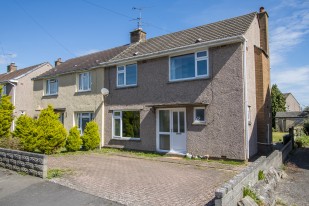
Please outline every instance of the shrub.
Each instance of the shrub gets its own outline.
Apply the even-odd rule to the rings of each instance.
[[[100,143],[99,131],[97,123],[93,121],[89,121],[91,122],[88,122],[85,128],[84,134],[82,137],[83,144],[83,148],[86,150],[92,150],[98,147]]]
[[[0,139],[0,147],[5,148],[16,150],[20,150],[21,148],[19,138],[9,137],[3,137],[1,138]]]
[[[14,137],[19,138],[21,146],[21,149],[27,151],[31,152],[35,151],[37,144],[36,122],[34,119],[26,115],[21,115],[17,120],[15,129],[13,133]]]
[[[58,114],[55,113],[52,106],[49,105],[46,109],[42,110],[37,121],[37,147],[42,153],[47,154],[52,154],[58,152],[61,148],[65,146],[66,141],[67,133],[64,127],[60,121],[58,119]]]
[[[259,170],[258,176],[258,180],[264,180],[265,178],[264,172],[261,170]]]
[[[309,136],[309,120],[307,120],[304,124],[303,129],[304,133],[308,136]]]
[[[10,135],[10,130],[13,119],[13,113],[14,107],[10,100],[10,96],[2,95],[4,96],[0,96],[0,133],[0,137],[9,137]],[[2,93],[2,89],[0,86],[0,94]]]
[[[77,127],[78,126],[75,126],[70,129],[68,137],[66,143],[66,147],[67,151],[76,151],[80,149],[80,147],[82,144],[83,143],[81,137],[80,138],[80,133]]]
[[[295,140],[296,145],[300,148],[305,146],[309,146],[309,136],[300,136],[302,137],[297,137]]]

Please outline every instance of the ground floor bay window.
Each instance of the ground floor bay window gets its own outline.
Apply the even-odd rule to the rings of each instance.
[[[140,138],[140,111],[114,111],[113,114],[113,139],[124,139],[139,140]]]
[[[76,113],[76,126],[78,126],[78,130],[79,130],[82,135],[84,131],[87,123],[93,120],[94,116],[95,115],[91,112],[80,112]]]

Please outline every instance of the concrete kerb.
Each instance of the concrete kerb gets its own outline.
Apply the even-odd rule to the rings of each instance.
[[[5,168],[19,172],[23,172],[30,175],[38,177],[45,178],[47,177],[47,159],[45,155],[41,154],[27,152],[15,150],[0,148],[0,166],[4,168]]]
[[[287,157],[292,149],[292,141],[291,141],[283,147],[280,151],[275,150],[268,157],[262,156],[259,158],[240,173],[232,178],[231,180],[224,184],[219,188],[215,192],[215,206],[223,206],[227,205],[232,206],[236,206],[239,201],[243,198],[243,188],[246,186],[252,186],[258,182],[258,174],[260,170],[264,171],[269,169],[270,167],[279,168]]]

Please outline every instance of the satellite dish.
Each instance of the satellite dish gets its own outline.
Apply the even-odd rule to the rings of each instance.
[[[105,88],[103,88],[102,87],[101,92],[103,96],[107,96],[109,94],[109,90]]]

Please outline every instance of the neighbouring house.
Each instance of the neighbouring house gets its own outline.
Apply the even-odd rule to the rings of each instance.
[[[275,119],[276,125],[276,129],[280,132],[288,132],[289,130],[289,128],[293,127],[302,126],[304,123],[309,117],[309,112],[305,111],[293,111],[289,112],[277,112],[276,115]]]
[[[99,123],[101,134],[101,146],[118,147],[129,149],[181,154],[206,155],[214,157],[246,160],[258,153],[266,153],[272,150],[270,87],[270,74],[268,32],[268,14],[262,7],[259,13],[255,12],[241,16],[169,34],[157,37],[146,39],[146,33],[140,27],[130,33],[131,44],[68,60],[56,66],[52,69],[34,79],[34,95],[38,111],[51,103],[55,109],[63,114],[63,120],[67,130],[76,124],[82,132],[86,123],[92,119]]]
[[[283,93],[283,95],[286,101],[285,108],[286,106],[286,112],[294,112],[298,111],[298,112],[302,111],[302,109],[299,103],[295,97],[294,97],[292,93]]]
[[[23,114],[26,114],[32,116],[34,115],[33,107],[34,103],[33,92],[33,82],[31,79],[47,71],[53,67],[47,62],[21,69],[18,69],[14,62],[7,66],[7,73],[1,74],[0,77],[0,83],[3,87],[3,94],[11,96],[11,100],[15,108],[14,112],[14,116],[17,117]],[[14,129],[14,120],[11,128]]]

